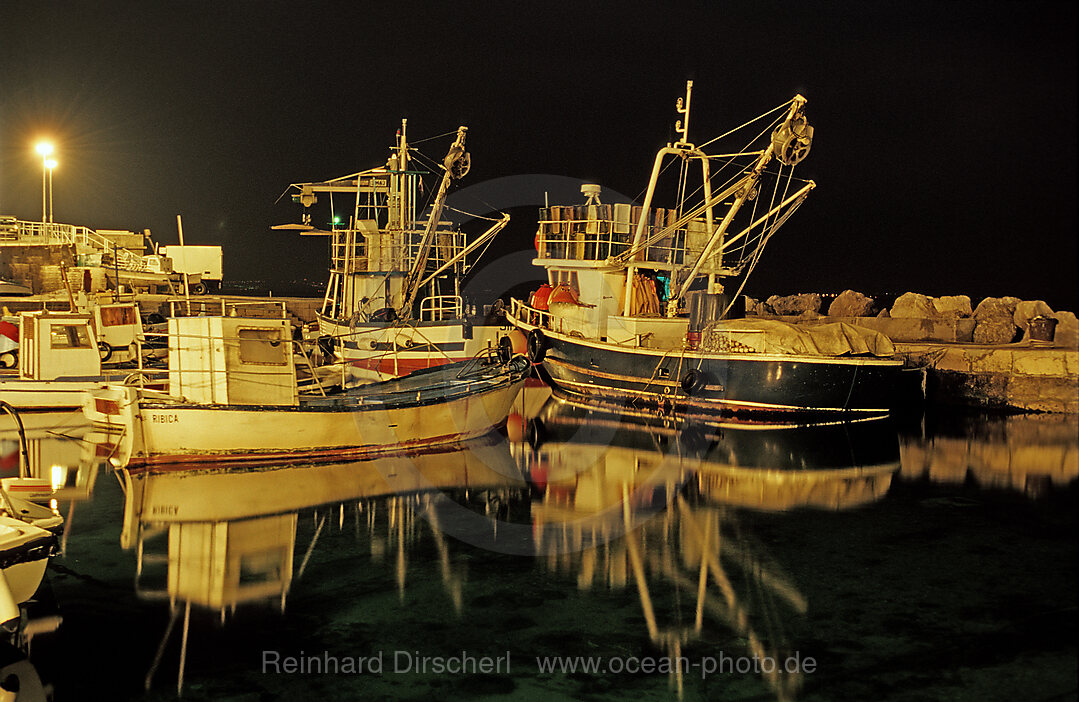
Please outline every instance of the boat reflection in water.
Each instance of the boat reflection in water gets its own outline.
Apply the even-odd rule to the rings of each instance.
[[[375,523],[385,521],[396,545],[395,566],[399,592],[404,592],[409,547],[418,536],[420,518],[427,520],[439,551],[445,587],[458,611],[462,608],[462,580],[454,573],[434,505],[445,491],[473,490],[474,496],[497,504],[499,493],[524,493],[527,487],[503,439],[495,433],[452,448],[387,456],[374,460],[322,464],[258,465],[240,469],[208,467],[200,470],[186,464],[175,471],[164,465],[150,469],[119,469],[125,494],[121,547],[137,551],[136,591],[139,598],[168,600],[171,618],[145,683],[147,690],[182,610],[183,624],[178,691],[182,690],[188,631],[192,606],[218,611],[222,621],[241,604],[274,603],[284,611],[293,580],[301,578],[326,523],[344,527],[346,516],[366,526],[373,554],[385,555],[386,539],[376,533]],[[313,508],[318,526],[299,556],[296,539],[299,512]]]
[[[9,415],[0,415],[0,477],[6,490],[12,495],[39,501],[54,499],[65,502],[89,500],[99,470],[117,450],[115,441],[119,437],[92,427],[80,410],[48,413],[21,413],[17,419]]]
[[[39,591],[50,558],[65,551],[71,531],[76,504],[91,498],[97,476],[115,450],[114,438],[92,428],[81,412],[9,412],[0,417],[0,517],[4,538],[2,553],[4,583],[0,588],[0,619],[4,641],[0,641],[0,701],[8,694],[18,693],[10,699],[52,700],[52,684],[43,682],[27,656],[32,640],[40,636],[51,637],[63,621],[53,606],[39,601]],[[66,506],[66,517],[60,514],[60,506]]]
[[[532,508],[537,556],[553,571],[576,575],[578,588],[635,586],[650,639],[670,664],[670,682],[682,695],[689,650],[696,644],[716,640],[715,622],[727,628],[748,661],[771,662],[753,666],[778,700],[794,699],[803,681],[801,665],[787,665],[798,653],[783,632],[791,619],[805,614],[809,605],[797,586],[743,526],[740,512],[809,509],[844,510],[881,500],[900,467],[897,431],[888,419],[821,425],[718,424],[702,425],[613,415],[552,399],[531,422],[528,444],[515,445],[516,457],[539,492]],[[747,672],[731,658],[724,669],[717,660],[715,673]]]

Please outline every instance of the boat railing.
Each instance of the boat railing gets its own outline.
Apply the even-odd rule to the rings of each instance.
[[[444,265],[464,250],[467,244],[466,236],[463,232],[445,228],[451,225],[447,222],[440,222],[440,228],[435,231],[434,239],[427,253],[427,265],[437,267]],[[410,264],[416,260],[420,253],[424,233],[422,229],[408,231],[408,239],[407,256]]]
[[[549,311],[537,309],[528,305],[520,300],[515,298],[511,298],[511,304],[510,315],[515,319],[527,325],[561,331],[561,319],[553,317]],[[556,329],[554,324],[557,319],[558,324]]]
[[[249,301],[228,301],[223,298],[212,300],[181,298],[169,298],[170,317],[220,316],[269,319],[274,318],[288,318],[288,313],[285,301],[269,301],[265,300]]]
[[[420,303],[420,321],[440,321],[454,319],[458,319],[462,316],[463,304],[461,296],[457,295],[440,295],[426,297]]]
[[[585,261],[602,261],[625,254],[631,249],[641,218],[646,219],[641,241],[652,243],[642,247],[632,259],[674,268],[693,261],[704,251],[710,236],[707,221],[701,217],[690,219],[680,226],[676,210],[659,208],[645,212],[640,207],[624,205],[588,205],[573,207],[550,207],[542,210],[536,238],[537,258]]]

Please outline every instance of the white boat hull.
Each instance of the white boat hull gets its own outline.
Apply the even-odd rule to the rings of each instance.
[[[84,399],[89,392],[105,388],[105,383],[101,381],[33,380],[12,379],[8,380],[0,380],[0,400],[6,402],[18,410],[50,411],[81,408],[84,403]]]
[[[157,399],[131,388],[117,388],[93,398],[85,410],[92,419],[124,429],[128,466],[185,463],[329,459],[365,456],[459,442],[482,435],[504,424],[514,401],[525,381],[521,372],[495,386],[482,388],[448,399],[421,396],[423,391],[417,390],[415,400],[396,398],[392,403],[368,402],[342,408],[324,404],[290,406],[193,404]]]

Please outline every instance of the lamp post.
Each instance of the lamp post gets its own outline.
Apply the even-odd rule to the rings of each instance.
[[[47,223],[48,211],[47,191],[48,189],[48,177],[50,168],[49,164],[51,160],[47,157],[52,154],[54,147],[50,142],[41,142],[36,145],[36,152],[42,156],[43,170],[43,185],[42,196],[43,200],[42,211],[42,223]]]
[[[57,161],[54,159],[46,159],[45,164],[48,174],[48,223],[54,223],[53,197],[52,175],[53,170],[57,165]]]

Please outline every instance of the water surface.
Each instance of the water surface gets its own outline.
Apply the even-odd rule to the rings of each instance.
[[[811,427],[720,426],[615,417],[561,404],[535,402],[509,431],[456,450],[345,464],[131,474],[107,467],[107,442],[62,417],[31,436],[34,469],[56,475],[65,488],[58,506],[69,518],[64,554],[53,559],[26,620],[63,622],[55,631],[13,638],[57,700],[86,699],[90,687],[111,699],[251,700],[294,699],[668,699],[797,700],[1074,699],[1076,692],[1076,477],[1079,472],[1076,418],[1056,416],[993,417],[945,415]],[[5,458],[16,448],[9,431],[0,431]]]

